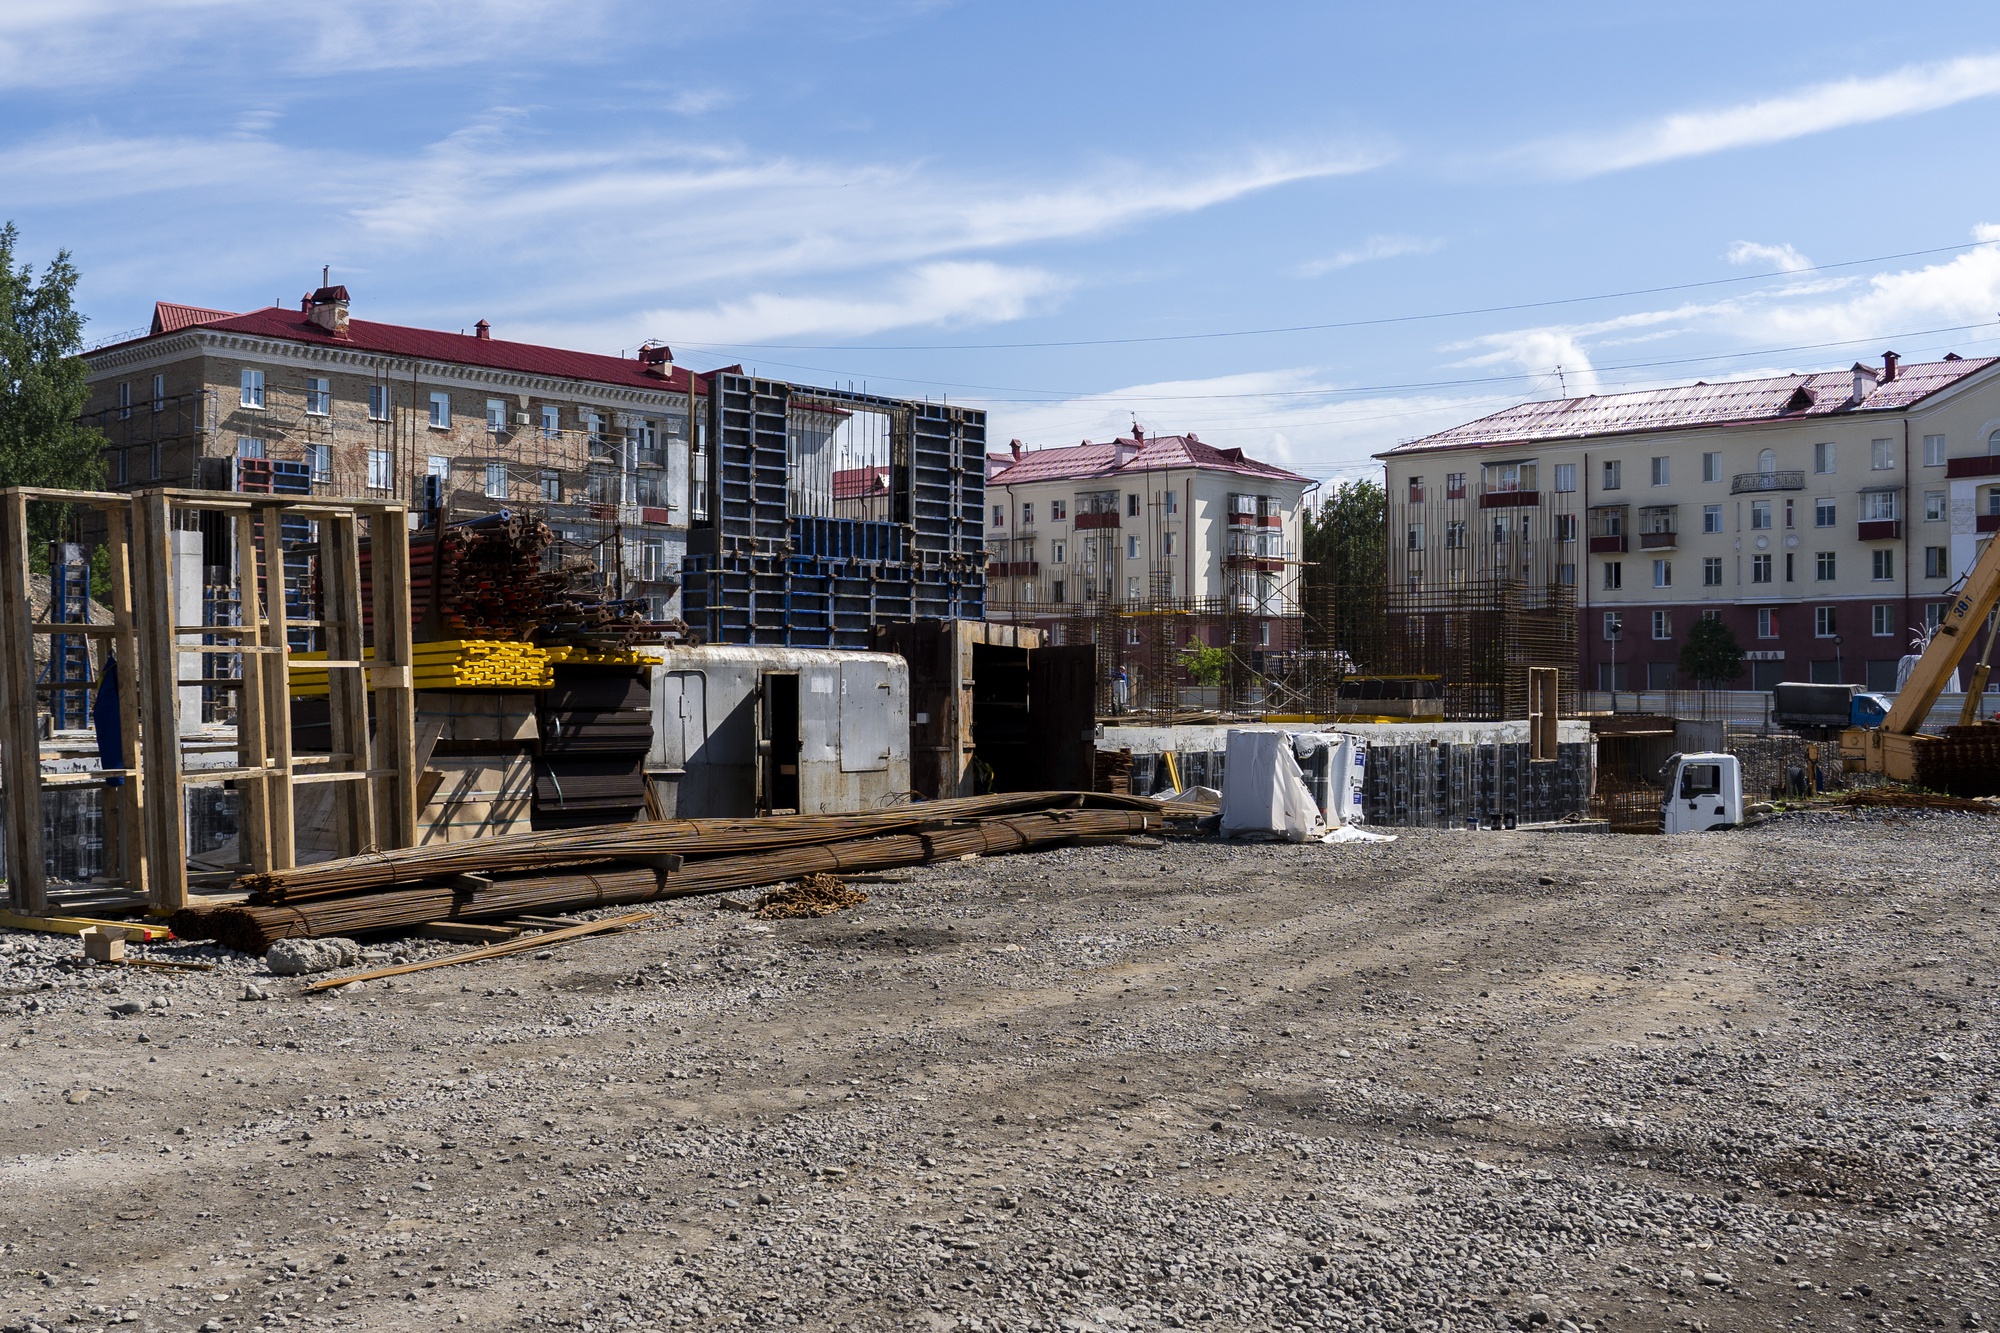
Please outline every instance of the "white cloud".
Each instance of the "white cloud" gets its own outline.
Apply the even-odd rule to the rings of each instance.
[[[697,117],[733,104],[738,99],[736,94],[724,89],[683,89],[668,100],[668,109],[679,115]]]
[[[1770,265],[1780,272],[1798,272],[1813,269],[1812,261],[1789,244],[1769,245],[1740,239],[1730,246],[1726,256],[1730,263],[1740,265],[1758,263]]]
[[[1531,374],[1542,377],[1529,396],[1541,398],[1588,396],[1599,392],[1600,383],[1590,357],[1575,332],[1554,328],[1535,328],[1486,335],[1473,341],[1488,350],[1461,363],[1477,367],[1516,365]]]
[[[1403,235],[1378,235],[1367,238],[1359,247],[1339,252],[1329,257],[1303,264],[1296,271],[1297,277],[1310,278],[1363,263],[1403,256],[1434,253],[1443,247],[1444,241],[1438,238],[1427,238]]]
[[[2000,55],[1977,55],[1903,68],[1882,76],[1835,81],[1760,100],[1708,111],[1677,112],[1614,134],[1573,136],[1532,146],[1526,155],[1559,175],[1586,176],[1734,149],[1776,143],[1839,128],[1925,112],[2000,93]]]

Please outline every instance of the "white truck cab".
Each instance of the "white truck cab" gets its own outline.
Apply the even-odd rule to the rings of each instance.
[[[1664,768],[1669,778],[1663,803],[1661,829],[1666,834],[1699,832],[1737,826],[1743,821],[1743,795],[1739,761],[1735,756],[1721,753],[1693,753],[1673,756]]]

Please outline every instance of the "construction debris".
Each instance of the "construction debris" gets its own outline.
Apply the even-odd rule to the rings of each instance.
[[[452,640],[414,645],[413,652],[413,686],[421,690],[497,689],[502,690],[541,690],[554,684],[552,654],[532,644],[491,640]],[[312,664],[327,661],[327,652],[301,652],[290,655],[290,692],[293,698],[324,697],[328,691],[329,668]],[[363,652],[363,660],[373,660],[373,648]]]
[[[756,902],[755,915],[762,920],[824,917],[868,902],[868,895],[852,888],[838,877],[822,873],[814,873],[765,893]]]
[[[578,938],[634,926],[651,918],[652,913],[637,912],[444,957],[380,968],[344,977],[328,978],[308,985],[303,993],[314,993],[364,981],[406,974],[441,967],[486,960],[545,947]]]
[[[2000,816],[2000,801],[1945,795],[1883,787],[1849,792],[1841,798],[1841,805],[1928,810],[1964,811]]]
[[[324,938],[320,939],[282,939],[272,944],[265,953],[266,964],[275,976],[305,975],[353,965],[360,957],[360,947],[354,940],[343,938]]]

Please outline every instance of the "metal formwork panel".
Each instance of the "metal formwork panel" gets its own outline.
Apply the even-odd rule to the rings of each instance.
[[[789,535],[787,491],[789,384],[722,373],[711,378],[710,406],[715,453],[714,502],[711,511],[720,536],[720,550],[783,543]]]

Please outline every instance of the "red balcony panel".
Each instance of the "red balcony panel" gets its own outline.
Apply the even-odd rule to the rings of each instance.
[[[1976,516],[1976,533],[1991,533],[2000,532],[2000,513],[1989,513]]]
[[[987,565],[987,574],[989,578],[1029,577],[1038,577],[1039,565],[1036,561],[994,562]]]
[[[1229,554],[1224,557],[1224,567],[1231,569],[1245,569],[1270,572],[1281,572],[1285,566],[1282,558],[1239,554]]]
[[[1874,520],[1859,522],[1858,527],[1859,541],[1893,540],[1902,536],[1902,520]]]
[[[1114,511],[1107,513],[1081,513],[1075,516],[1073,525],[1077,530],[1116,529],[1120,527],[1120,515]]]
[[[1612,536],[1592,536],[1589,540],[1589,553],[1596,554],[1622,553],[1628,550],[1627,538],[1621,534]]]
[[[1642,533],[1640,539],[1640,547],[1647,550],[1664,549],[1675,549],[1677,545],[1677,533],[1668,532]]]
[[[1482,493],[1480,500],[1480,508],[1485,509],[1539,506],[1539,491],[1490,491]]]
[[[665,507],[641,507],[641,523],[665,525],[670,523],[670,510]]]
[[[1946,476],[1952,479],[1988,476],[2000,476],[2000,454],[1949,459],[1946,464]]]

